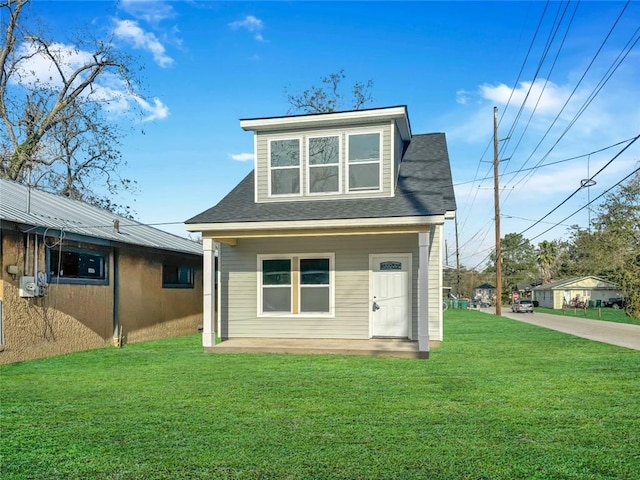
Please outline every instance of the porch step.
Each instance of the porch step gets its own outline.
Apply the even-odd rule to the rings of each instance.
[[[205,347],[205,352],[216,353],[265,353],[288,354],[328,354],[361,355],[409,358],[429,358],[429,352],[418,352],[418,343],[414,341],[394,339],[374,339],[356,340],[334,339],[301,339],[279,338],[233,338],[224,340],[213,347]],[[430,342],[431,347],[439,346],[440,342]]]

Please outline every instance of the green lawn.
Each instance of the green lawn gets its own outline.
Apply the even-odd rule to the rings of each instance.
[[[568,308],[565,310],[560,310],[538,307],[534,310],[538,312],[559,315],[571,316],[580,318],[584,318],[621,323],[640,325],[640,319],[635,319],[627,315],[623,309],[616,309],[603,307],[601,308],[594,308],[582,309]]]
[[[640,466],[640,352],[594,342],[475,311],[448,310],[445,317],[445,342],[426,360],[339,356],[217,355],[202,353],[199,335],[138,344],[4,366],[0,368],[1,478],[6,479],[549,479],[637,479]]]

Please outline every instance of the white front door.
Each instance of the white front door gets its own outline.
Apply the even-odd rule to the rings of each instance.
[[[411,254],[397,255],[371,255],[370,264],[372,281],[371,330],[373,337],[400,337],[405,338],[409,337],[410,313],[410,282]]]

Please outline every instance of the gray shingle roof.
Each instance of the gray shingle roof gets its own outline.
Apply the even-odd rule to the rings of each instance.
[[[252,171],[225,197],[215,206],[186,221],[187,224],[245,222],[346,219],[444,215],[447,212],[455,211],[456,207],[445,135],[444,133],[432,133],[413,136],[405,152],[401,164],[395,196],[388,198],[312,200],[285,202],[256,203],[254,197],[254,175]]]
[[[8,180],[0,179],[0,220],[13,222],[33,227],[41,227],[120,243],[193,254],[202,254],[202,246],[196,242],[149,226],[77,200],[37,190]],[[114,230],[114,220],[119,221],[119,233]]]

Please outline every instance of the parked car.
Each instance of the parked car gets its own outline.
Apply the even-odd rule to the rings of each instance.
[[[512,311],[518,313],[534,313],[534,308],[532,300],[516,300],[512,305]]]
[[[616,309],[624,308],[627,305],[622,297],[613,297],[608,299],[605,303],[605,307],[610,307]]]

